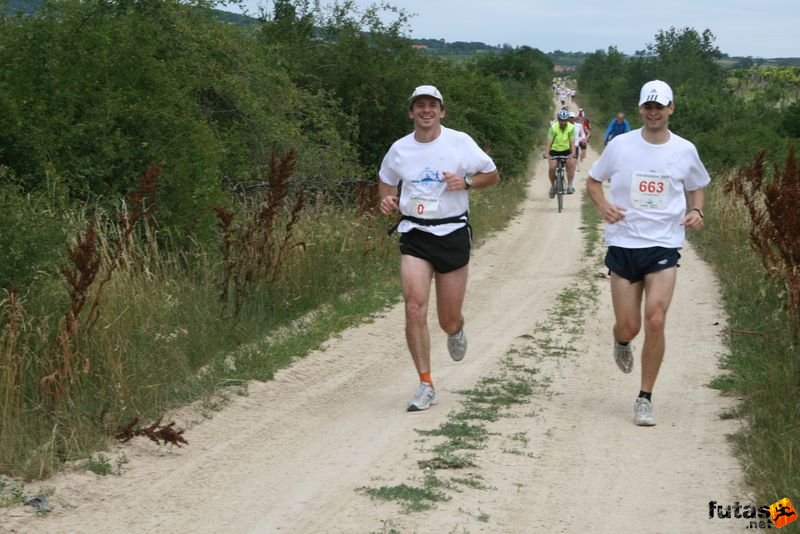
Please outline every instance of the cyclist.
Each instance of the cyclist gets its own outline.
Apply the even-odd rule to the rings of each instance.
[[[572,195],[575,191],[573,185],[575,170],[575,139],[576,131],[574,125],[569,122],[570,114],[566,108],[562,108],[557,115],[557,121],[552,124],[548,129],[547,136],[547,141],[544,155],[545,159],[551,156],[570,156],[566,161],[567,177],[568,184],[567,193]],[[556,192],[556,186],[555,181],[557,160],[549,159],[549,178],[550,184],[549,197],[554,199]]]
[[[608,126],[604,138],[604,144],[607,145],[614,137],[631,131],[631,127],[624,114],[625,113],[619,112],[616,117],[616,118],[611,121]]]

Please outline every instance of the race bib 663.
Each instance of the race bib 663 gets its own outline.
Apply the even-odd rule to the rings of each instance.
[[[635,171],[632,175],[630,196],[631,204],[634,208],[648,210],[664,210],[667,206],[668,196],[670,185],[670,175],[651,173]]]

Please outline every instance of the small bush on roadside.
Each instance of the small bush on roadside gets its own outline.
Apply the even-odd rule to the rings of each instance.
[[[0,189],[0,257],[4,258],[0,264],[0,288],[5,289],[13,288],[22,289],[27,287],[44,274],[48,277],[57,271],[57,266],[65,238],[64,221],[51,204],[39,195],[23,195],[14,185],[2,185]],[[2,179],[2,169],[0,169],[0,179]]]

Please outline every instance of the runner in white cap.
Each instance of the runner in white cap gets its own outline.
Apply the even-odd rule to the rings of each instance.
[[[445,127],[440,123],[445,116],[444,99],[439,90],[430,84],[416,87],[409,99],[408,117],[414,121],[414,131],[395,142],[384,157],[379,173],[380,211],[387,216],[398,210],[403,217],[396,230],[400,233],[401,271],[402,290],[405,302],[406,340],[419,377],[419,384],[407,410],[412,412],[426,410],[436,402],[437,395],[431,375],[430,336],[427,321],[427,314],[431,283],[435,278],[438,325],[448,334],[447,347],[452,360],[461,361],[466,354],[467,346],[462,309],[465,296],[472,239],[471,228],[468,223],[469,203],[468,190],[488,187],[498,182],[500,178],[494,162],[468,134]],[[402,181],[402,188],[398,197],[398,186]]]
[[[630,373],[634,363],[632,341],[644,326],[644,337],[641,355],[641,386],[634,407],[634,424],[652,427],[656,422],[652,402],[652,393],[665,352],[665,324],[676,281],[679,253],[685,238],[685,229],[698,230],[703,228],[704,188],[709,184],[710,178],[692,143],[669,131],[669,119],[675,110],[672,89],[663,81],[655,80],[645,84],[640,91],[639,109],[643,124],[641,128],[614,138],[590,170],[587,185],[589,195],[606,222],[605,239],[608,246],[605,263],[609,270],[615,321],[613,328],[613,350],[616,363],[624,373]],[[605,196],[602,183],[610,181],[609,198]]]

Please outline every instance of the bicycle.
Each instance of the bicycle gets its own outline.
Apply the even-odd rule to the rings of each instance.
[[[550,156],[546,159],[557,160],[555,184],[556,190],[556,195],[558,207],[558,212],[561,213],[563,209],[563,198],[567,191],[566,164],[566,160],[571,156]]]

